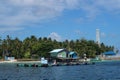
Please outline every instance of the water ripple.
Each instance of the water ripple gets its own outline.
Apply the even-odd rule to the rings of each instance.
[[[106,62],[108,63],[97,63],[94,65],[87,65],[71,66],[67,66],[51,67],[46,67],[48,68],[40,67],[16,67],[16,64],[10,64],[8,63],[4,64],[0,64],[0,80],[120,80],[120,79],[119,75],[120,71],[119,65],[120,67],[120,62],[108,62],[110,63]]]

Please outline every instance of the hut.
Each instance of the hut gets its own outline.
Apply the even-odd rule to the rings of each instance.
[[[109,52],[105,52],[103,53],[103,57],[102,58],[106,60],[111,60],[115,58],[116,54],[116,53],[112,51],[107,51]]]
[[[68,56],[69,51],[65,49],[55,49],[51,51],[50,52],[50,56],[54,58],[67,58]]]
[[[107,51],[109,52],[104,52],[103,55],[108,56],[113,56],[117,54],[112,51]]]
[[[53,60],[56,59],[58,63],[59,62],[66,62],[77,61],[78,57],[76,52],[70,51],[69,51],[66,49],[55,49],[51,51],[50,52],[50,56]]]
[[[54,58],[74,58],[72,59],[78,58],[77,53],[72,51],[69,51],[65,49],[55,49],[51,51],[50,52],[50,56]]]
[[[15,58],[16,57],[9,57],[5,56],[5,61],[16,61]]]

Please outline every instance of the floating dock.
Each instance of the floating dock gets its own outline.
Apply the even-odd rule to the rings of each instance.
[[[92,62],[85,62],[83,63],[64,63],[52,64],[48,64],[34,63],[19,63],[15,66],[20,67],[46,67],[59,66],[68,66],[81,65],[94,65],[96,63]]]

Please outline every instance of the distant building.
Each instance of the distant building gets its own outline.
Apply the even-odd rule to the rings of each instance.
[[[113,56],[117,54],[112,51],[107,51],[109,52],[104,52],[103,55],[107,57],[108,56]]]
[[[117,60],[116,53],[112,51],[107,51],[109,52],[104,52],[102,55],[101,59],[104,60],[116,60],[116,58]]]
[[[120,54],[118,54],[113,51],[108,51],[106,52],[105,52],[98,56],[99,59],[102,60],[120,60]]]
[[[5,61],[15,61],[15,57],[9,57],[5,56]]]

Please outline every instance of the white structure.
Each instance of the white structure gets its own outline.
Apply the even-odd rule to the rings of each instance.
[[[96,41],[99,46],[100,46],[100,33],[99,29],[96,29]]]
[[[16,57],[9,57],[5,56],[5,61],[12,61],[10,62],[18,61],[14,58]]]
[[[41,64],[48,64],[48,60],[46,60],[43,56],[41,59]]]

